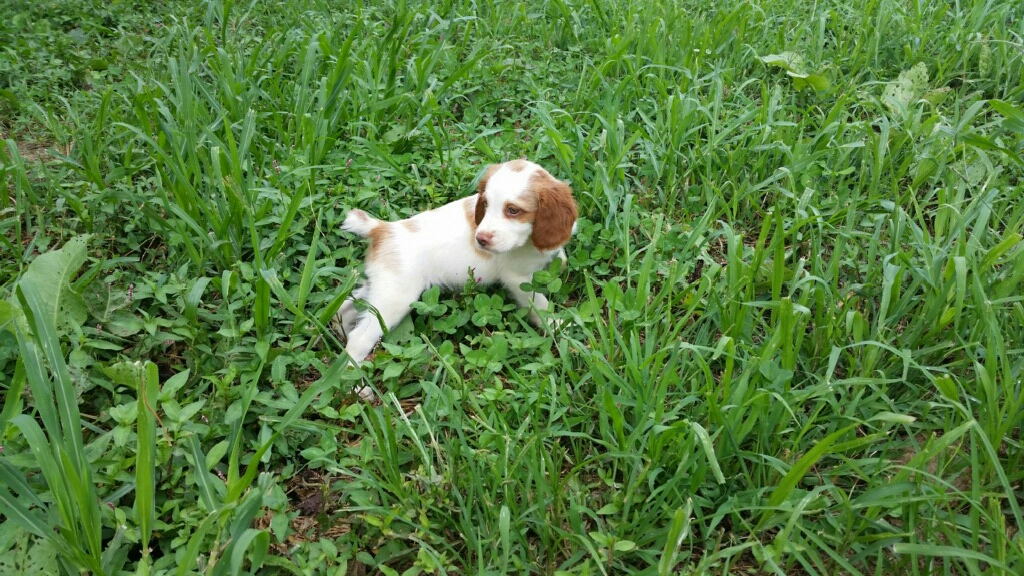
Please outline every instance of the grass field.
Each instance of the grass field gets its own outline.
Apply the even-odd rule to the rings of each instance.
[[[1006,1],[842,0],[638,0],[294,2],[5,0],[0,26],[0,574],[723,574],[988,575],[1024,573],[1024,411],[1024,3]],[[524,156],[573,186],[582,213],[566,266],[534,275],[563,324],[556,334],[538,333],[502,291],[468,284],[460,292],[429,291],[361,371],[345,370],[343,346],[325,326],[357,282],[365,243],[337,229],[350,207],[395,219],[470,194],[485,164]],[[380,405],[360,403],[351,390],[367,383],[380,392]]]

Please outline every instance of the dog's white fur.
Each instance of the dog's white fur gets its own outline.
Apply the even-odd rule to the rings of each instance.
[[[517,160],[488,167],[478,186],[478,193],[398,222],[380,221],[359,210],[350,210],[341,229],[371,239],[365,266],[366,280],[341,307],[337,317],[348,340],[346,350],[352,362],[360,362],[368,356],[383,333],[381,323],[372,311],[361,313],[355,308],[355,300],[362,300],[378,312],[385,326],[390,330],[403,319],[424,290],[433,285],[458,287],[471,277],[484,284],[501,283],[521,307],[531,307],[529,318],[535,325],[542,324],[537,311],[547,310],[548,302],[543,294],[521,290],[520,285],[531,280],[534,272],[544,268],[557,256],[565,260],[563,248],[573,231],[577,217],[577,207],[569,187],[532,162]],[[365,388],[359,392],[364,398],[373,394]]]

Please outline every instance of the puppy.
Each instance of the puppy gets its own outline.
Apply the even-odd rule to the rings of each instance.
[[[501,283],[520,306],[530,308],[529,317],[533,325],[542,325],[537,311],[546,310],[549,303],[543,294],[521,290],[520,285],[531,280],[534,272],[543,269],[557,256],[566,261],[563,248],[574,231],[578,210],[570,188],[536,164],[525,160],[516,160],[487,167],[478,185],[478,193],[397,222],[380,221],[357,209],[350,210],[341,229],[371,239],[365,265],[366,280],[343,304],[336,317],[347,338],[346,350],[352,362],[360,362],[367,357],[383,334],[382,322],[390,330],[403,319],[424,290],[434,285],[458,287],[471,277],[484,284]],[[361,313],[355,308],[355,300],[362,300],[380,314],[380,320],[371,310]],[[372,392],[364,388],[359,395],[372,397]]]

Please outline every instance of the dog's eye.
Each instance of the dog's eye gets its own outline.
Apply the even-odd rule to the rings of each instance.
[[[506,206],[506,211],[507,215],[512,216],[517,216],[521,211],[520,209],[514,206],[508,206],[507,208]]]

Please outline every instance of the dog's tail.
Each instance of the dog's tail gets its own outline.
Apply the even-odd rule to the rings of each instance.
[[[361,210],[353,209],[347,215],[341,227],[342,230],[355,233],[364,237],[368,237],[374,229],[384,222],[370,216]]]

